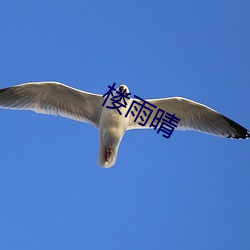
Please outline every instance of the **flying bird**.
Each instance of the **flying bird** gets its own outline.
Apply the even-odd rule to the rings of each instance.
[[[149,128],[153,118],[157,114],[155,109],[143,127],[139,118],[135,122],[135,117],[130,113],[125,117],[130,105],[135,99],[131,98],[127,98],[119,110],[122,115],[120,115],[117,109],[106,108],[112,105],[112,94],[107,98],[106,106],[103,106],[104,100],[103,95],[91,93],[76,89],[58,82],[33,82],[18,85],[8,88],[0,89],[0,107],[8,109],[29,110],[44,114],[58,115],[75,120],[92,124],[100,130],[100,147],[99,151],[98,164],[106,168],[110,168],[115,164],[118,152],[119,146],[124,135],[127,130]],[[171,114],[175,114],[180,120],[176,129],[179,130],[193,130],[227,138],[246,139],[250,137],[250,131],[232,120],[203,104],[181,97],[169,97],[171,98],[153,99],[146,99],[147,102]],[[122,84],[114,91],[119,91],[124,92],[128,97],[130,93],[129,89],[126,85]],[[143,101],[137,100],[139,104]]]

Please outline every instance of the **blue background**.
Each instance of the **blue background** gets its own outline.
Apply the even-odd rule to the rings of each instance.
[[[171,249],[233,249],[250,249],[250,186],[249,141],[227,139],[194,132],[183,132],[175,131],[170,139],[165,139],[151,130],[128,131],[121,144],[117,164],[112,169],[104,169],[97,166],[99,143],[98,130],[90,125],[58,117],[42,115],[26,111],[0,110],[1,131],[0,150],[0,249],[16,249]],[[113,82],[127,84],[132,93],[144,98],[153,98],[181,96],[203,103],[215,109],[246,127],[250,128],[249,104],[250,32],[250,2],[241,0],[179,1],[79,1],[21,1],[13,0],[0,2],[0,88],[32,81],[57,81],[94,93],[104,94]]]

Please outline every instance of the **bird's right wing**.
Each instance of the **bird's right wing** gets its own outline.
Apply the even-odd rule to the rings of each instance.
[[[102,110],[102,106],[103,100],[101,95],[85,92],[65,85],[57,82],[33,82],[19,85],[12,87],[0,89],[0,108],[27,110],[31,110],[39,113],[46,114],[57,115],[84,122],[88,122],[98,127],[99,125],[99,121]]]
[[[134,123],[135,118],[130,113],[130,122],[127,130],[134,129],[138,129],[149,128],[159,108],[168,113],[172,115],[175,114],[175,117],[179,118],[180,122],[178,123],[177,130],[193,130],[201,132],[229,138],[231,137],[236,139],[240,138],[245,139],[250,137],[250,132],[245,128],[232,120],[212,109],[202,104],[185,98],[179,97],[171,97],[173,98],[151,99],[145,100],[149,103],[156,106],[152,114],[149,118],[147,123],[145,126],[141,126],[139,122],[144,123],[139,119]],[[142,104],[142,100],[137,102]],[[148,104],[146,105],[150,108]]]

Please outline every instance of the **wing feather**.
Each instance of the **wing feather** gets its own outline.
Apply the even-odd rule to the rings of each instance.
[[[138,124],[140,122],[139,118],[135,123],[134,121],[134,117],[130,115],[130,120],[128,129],[133,129],[150,128],[150,125],[158,109],[159,108],[171,114],[175,114],[176,117],[180,119],[177,130],[194,130],[206,133],[230,138],[230,137],[238,139],[239,138],[245,139],[250,137],[250,132],[245,128],[227,117],[208,107],[202,104],[185,98],[179,97],[171,97],[173,98],[153,99],[146,100],[146,101],[158,107],[154,110],[147,123],[144,128]],[[142,103],[141,100],[137,102]]]
[[[102,96],[100,95],[82,91],[57,82],[35,82],[31,83],[27,83],[4,89],[0,89],[0,108],[27,110],[31,110],[38,113],[55,115],[59,115],[68,118],[84,122],[88,122],[98,127],[100,117],[102,110]]]

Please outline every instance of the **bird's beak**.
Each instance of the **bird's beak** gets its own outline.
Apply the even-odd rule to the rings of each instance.
[[[125,88],[125,86],[123,85],[120,86],[120,91],[123,92]]]

